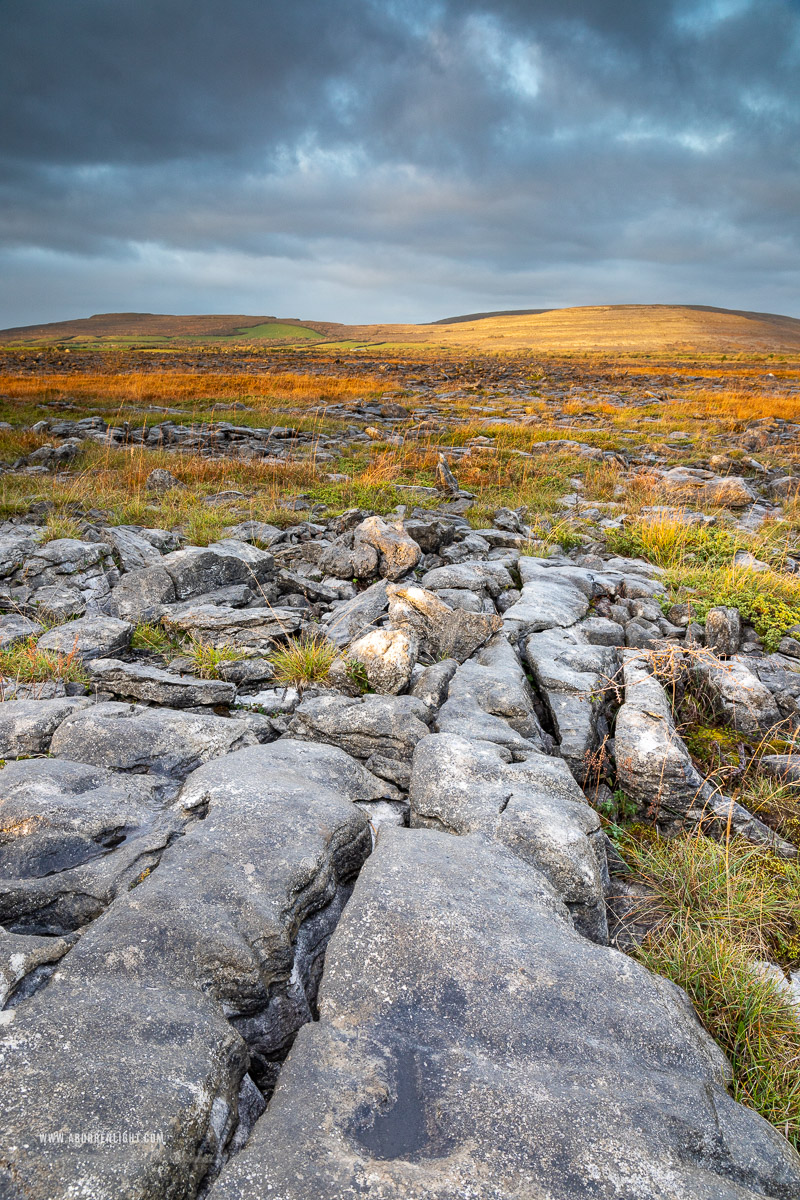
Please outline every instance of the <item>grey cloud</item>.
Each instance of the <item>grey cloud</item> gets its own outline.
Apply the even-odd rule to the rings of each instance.
[[[190,310],[244,309],[234,298],[258,296],[258,264],[273,263],[256,308],[286,311],[281,297],[295,298],[306,316],[366,320],[403,302],[407,319],[423,319],[436,298],[467,308],[506,307],[612,299],[583,293],[604,283],[617,299],[678,299],[754,308],[753,295],[776,298],[765,307],[798,309],[798,192],[800,13],[794,0],[445,0],[305,0],[289,5],[266,0],[5,0],[0,69],[7,118],[0,122],[0,239],[9,281],[4,324],[67,315],[52,280],[79,279],[89,308],[98,309],[115,270],[121,291],[157,297],[160,261],[166,288],[177,261],[192,265],[196,286]],[[188,277],[173,292],[185,304],[193,292]],[[321,311],[322,296],[344,308]]]

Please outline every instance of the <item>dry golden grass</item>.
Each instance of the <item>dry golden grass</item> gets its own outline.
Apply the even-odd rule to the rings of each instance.
[[[387,380],[376,378],[292,373],[224,374],[193,372],[134,372],[127,374],[57,374],[24,376],[8,373],[0,374],[0,391],[9,399],[51,401],[66,397],[73,401],[102,401],[106,408],[110,402],[122,405],[157,404],[165,405],[197,401],[207,404],[214,401],[243,400],[290,403],[315,402],[339,402],[373,394],[386,388]]]

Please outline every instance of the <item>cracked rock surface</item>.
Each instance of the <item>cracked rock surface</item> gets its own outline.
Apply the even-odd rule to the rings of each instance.
[[[657,664],[665,649],[694,663],[690,613],[662,614],[659,570],[632,559],[576,553],[533,556],[523,511],[498,510],[493,527],[474,532],[462,514],[471,499],[441,471],[440,506],[383,518],[359,509],[282,528],[245,520],[209,547],[188,546],[167,530],[101,526],[43,544],[27,519],[0,527],[1,643],[31,638],[43,654],[73,654],[81,673],[40,683],[4,680],[0,706],[0,1193],[4,1200],[393,1200],[672,1200],[679,1197],[793,1200],[800,1192],[800,1161],[777,1131],[728,1096],[729,1067],[681,992],[608,944],[620,921],[594,787],[613,771],[640,815],[668,833],[689,828],[717,837],[724,825],[787,856],[796,850],[702,778],[679,734]],[[735,728],[765,731],[774,720],[797,721],[800,661],[790,654],[748,655],[748,630],[727,611],[714,620],[697,670],[714,705]],[[148,445],[176,448],[199,440],[209,454],[277,452],[293,430],[182,427],[165,422],[147,432]],[[276,651],[298,637],[328,640],[333,665],[327,678],[291,688],[281,683]],[[64,421],[69,434],[128,443],[131,433]],[[795,783],[796,755],[773,755],[775,777]]]

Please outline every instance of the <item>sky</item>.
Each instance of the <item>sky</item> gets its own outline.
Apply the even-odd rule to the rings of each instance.
[[[0,327],[37,323],[112,311],[252,314],[347,322],[424,321],[475,311],[618,303],[692,303],[800,315],[800,0],[290,0],[0,0]]]

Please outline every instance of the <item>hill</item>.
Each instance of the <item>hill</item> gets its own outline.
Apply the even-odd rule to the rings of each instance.
[[[489,351],[697,353],[790,353],[800,351],[800,318],[695,305],[610,305],[557,309],[471,314],[422,325],[404,324],[355,325],[269,316],[223,315],[181,316],[139,313],[100,314],[83,319],[0,331],[0,344],[151,345],[218,343],[322,346],[348,348],[374,344],[427,345],[437,349],[458,348]]]
[[[494,314],[428,328],[448,344],[515,350],[534,348],[545,351],[661,352],[780,352],[800,350],[800,320],[785,316],[698,306],[642,305],[612,305],[549,310],[528,314]]]

